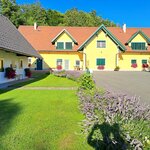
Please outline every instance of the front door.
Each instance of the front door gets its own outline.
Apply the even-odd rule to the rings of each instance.
[[[65,70],[69,70],[69,60],[64,60],[64,66],[65,64],[64,68]]]
[[[37,64],[37,68],[35,69],[39,70],[42,70],[43,68],[43,60],[41,59],[37,59],[36,64]]]

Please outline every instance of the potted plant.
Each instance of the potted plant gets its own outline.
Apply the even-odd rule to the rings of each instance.
[[[25,68],[24,70],[25,72],[25,76],[29,78],[31,77],[31,70],[29,68]]]
[[[9,67],[8,66],[5,70],[5,77],[9,79],[14,79],[16,76],[16,72],[13,68]]]
[[[115,66],[117,67],[113,70],[115,71],[119,71],[120,69],[120,67],[119,66]]]

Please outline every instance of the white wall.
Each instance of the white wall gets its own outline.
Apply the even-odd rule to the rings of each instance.
[[[16,67],[16,74],[22,74],[24,79],[25,77],[25,75],[24,68],[28,68],[28,58],[24,56],[18,56],[14,53],[8,52],[6,52],[2,50],[0,50],[0,59],[3,59],[4,63],[4,69],[11,66],[9,65],[13,63]],[[9,79],[5,78],[5,72],[0,72],[0,83],[3,83],[15,80],[16,79]],[[23,62],[23,68],[21,69],[19,69],[19,63],[21,59]]]

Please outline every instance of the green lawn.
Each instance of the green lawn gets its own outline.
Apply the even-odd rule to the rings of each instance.
[[[21,86],[36,87],[76,87],[77,85],[77,83],[71,80],[69,80],[66,78],[57,77],[51,74],[52,75],[48,75],[44,74],[45,75],[40,75],[40,76],[33,80],[30,80],[24,83],[15,84],[15,86]]]
[[[84,136],[79,135],[81,128],[78,124],[82,119],[83,116],[81,114],[78,107],[78,100],[76,95],[76,91],[62,90],[19,90],[15,90],[9,91],[0,95],[0,150],[85,150],[92,149],[88,145]],[[65,86],[76,85],[73,81],[64,79],[48,76],[42,80],[33,83],[30,85],[37,86],[49,86],[51,81],[52,85],[60,85],[65,83],[69,83]]]
[[[53,75],[48,75],[48,76],[43,79],[42,79],[37,82],[32,83],[27,85],[27,86],[40,87],[38,86],[49,87],[72,87],[77,86],[77,83],[71,80],[69,80],[66,78],[57,77]]]

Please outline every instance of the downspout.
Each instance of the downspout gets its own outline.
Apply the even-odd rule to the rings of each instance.
[[[86,63],[87,61],[86,62],[87,58],[87,57],[86,53],[83,52],[83,53],[85,57],[83,58],[85,58],[84,63],[85,71],[87,67]]]

